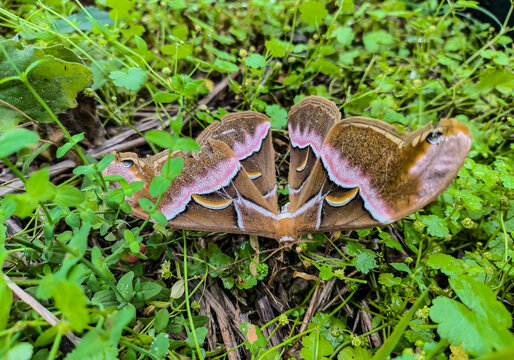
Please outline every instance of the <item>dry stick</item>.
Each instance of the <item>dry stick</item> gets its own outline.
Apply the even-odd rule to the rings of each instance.
[[[125,145],[124,140],[133,135],[137,134],[136,130],[130,128],[104,142],[101,146],[91,150],[87,153],[94,157],[98,157],[108,152],[115,151],[122,151],[131,149],[135,147],[143,145],[147,141],[143,138],[134,139],[130,144]],[[198,106],[207,105],[221,92],[228,86],[229,81],[228,77],[216,85],[212,91],[198,103]],[[153,116],[145,118],[141,121],[150,120],[135,127],[138,132],[144,132],[158,127],[162,125],[161,121]],[[188,116],[183,123],[183,127],[189,123],[190,119]],[[169,126],[169,120],[164,121],[164,127]],[[234,73],[230,78],[233,79],[238,73]],[[134,115],[141,114],[146,114],[146,112],[139,112]]]
[[[371,316],[367,311],[361,310],[362,314],[361,322],[363,329],[363,333],[369,332],[373,330],[372,325],[372,320]],[[376,333],[372,333],[369,337],[370,343],[374,348],[378,348],[382,345],[382,341],[378,333],[374,332]],[[364,309],[369,311],[370,310],[368,302],[366,300],[362,300],[360,304]]]
[[[231,351],[230,350],[237,346],[233,332],[231,331],[229,322],[227,316],[227,312],[225,308],[217,301],[214,295],[207,290],[205,290],[205,294],[204,298],[206,301],[214,311],[218,319],[218,323],[223,340],[226,351],[229,351],[227,355],[229,360],[240,360],[239,351]]]
[[[76,168],[76,163],[71,160],[66,160],[59,163],[53,165],[49,167],[50,176],[56,176],[61,174],[65,172],[71,168]],[[14,180],[15,179],[3,183],[0,187],[0,195],[3,195],[17,191],[18,191],[24,188],[24,185],[22,181],[18,179]]]
[[[237,330],[237,333],[242,340],[245,340],[245,336],[241,333],[240,328],[242,322],[240,318],[239,313],[236,309],[234,305],[223,291],[222,292],[217,283],[214,283],[211,289],[213,294],[218,300],[224,304],[223,309],[224,307],[224,312],[228,314],[233,323],[233,327]]]
[[[321,293],[319,301],[319,308],[321,308],[326,302],[330,301],[329,297],[332,292],[333,289],[336,282],[337,278],[333,277],[335,278],[331,279],[328,283],[326,283]]]
[[[348,292],[349,292],[349,290],[347,286],[345,286],[339,291],[337,295],[332,298],[329,302],[320,309],[323,312],[328,310],[336,301],[340,300],[340,302],[344,302],[345,301],[342,295],[343,295]],[[348,304],[344,304],[346,305],[344,307],[346,311],[352,318],[353,316],[353,312],[351,308]],[[354,275],[359,271],[355,270],[348,275],[348,277],[352,277]]]
[[[11,280],[7,275],[3,274],[3,277],[6,282],[8,286],[18,297],[32,308],[45,320],[52,326],[59,324],[59,319],[56,317],[42,305],[30,295]],[[80,343],[80,338],[76,336],[73,333],[69,332],[63,335],[76,346]]]
[[[299,332],[300,334],[306,331],[309,323],[311,323],[311,321],[315,313],[315,312],[319,305],[320,295],[323,287],[323,283],[320,281],[315,290],[313,294],[307,310],[304,316],[302,324],[300,327]]]
[[[272,321],[275,317],[271,308],[270,302],[267,296],[260,296],[256,302],[256,309],[262,321],[265,323]],[[277,346],[283,342],[278,331],[274,331],[277,325],[274,323],[265,329],[264,330],[265,336],[267,339],[272,332],[273,334],[271,338],[271,343],[273,347]],[[282,351],[279,348],[278,352]]]
[[[217,348],[217,337],[216,333],[215,322],[213,318],[212,309],[212,308],[209,301],[204,296],[201,300],[203,305],[202,308],[204,309],[205,315],[209,320],[207,325],[209,337],[208,335],[207,339],[208,345],[210,350],[213,351]]]

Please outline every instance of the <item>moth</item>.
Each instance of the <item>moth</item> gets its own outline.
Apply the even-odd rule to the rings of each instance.
[[[454,119],[443,119],[435,126],[428,124],[413,132],[399,132],[395,127],[379,120],[361,117],[341,118],[341,114],[334,103],[322,97],[309,96],[293,106],[288,114],[288,127],[290,140],[289,183],[289,202],[279,209],[277,202],[277,186],[270,120],[265,115],[251,111],[227,114],[222,119],[209,125],[196,140],[203,148],[189,156],[180,152],[171,155],[184,157],[184,168],[163,196],[158,208],[166,217],[171,227],[201,231],[251,234],[276,239],[282,242],[293,241],[308,233],[368,228],[391,223],[415,212],[432,201],[447,188],[463,164],[471,146],[471,133],[466,125]],[[153,178],[159,174],[168,154],[165,152],[141,159],[135,153],[120,153],[104,171],[104,175],[122,175],[128,182],[143,181],[145,186],[128,200],[136,216],[146,219],[147,215],[137,204],[140,197],[150,198],[149,187]]]

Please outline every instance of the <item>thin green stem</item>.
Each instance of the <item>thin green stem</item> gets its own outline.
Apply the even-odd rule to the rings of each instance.
[[[188,286],[187,275],[188,270],[187,265],[187,240],[184,234],[183,235],[184,259],[183,263],[184,269],[184,277],[185,281],[184,282],[185,300],[189,323],[191,334],[193,337],[197,353],[200,360],[203,360],[203,356],[200,348],[193,320],[193,316],[191,310],[189,300],[190,298]]]
[[[58,331],[55,338],[51,349],[48,355],[47,359],[51,360],[56,358],[58,349],[62,339],[63,333],[62,335],[61,331]]]

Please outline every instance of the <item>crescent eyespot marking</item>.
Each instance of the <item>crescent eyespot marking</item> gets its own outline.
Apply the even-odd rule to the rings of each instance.
[[[300,172],[304,170],[307,164],[309,156],[309,151],[310,147],[307,147],[307,152],[304,160],[296,169],[296,171]]]
[[[342,187],[349,188],[353,188],[358,187],[360,190],[360,194],[364,202],[364,206],[374,219],[385,224],[391,222],[392,214],[392,210],[389,206],[379,195],[377,190],[372,186],[370,176],[365,174],[359,169],[351,165],[346,159],[341,156],[339,150],[326,143],[322,149],[321,160],[328,174],[329,179],[336,184]]]
[[[200,205],[213,210],[219,210],[227,208],[232,203],[232,199],[224,199],[220,201],[211,200],[201,196],[197,194],[191,194],[192,199],[197,203]]]
[[[193,194],[204,194],[211,193],[226,186],[230,183],[240,170],[241,166],[240,162],[235,158],[228,158],[219,162],[211,169],[206,173],[204,178],[199,178],[195,179],[181,189],[173,198],[169,203],[163,205],[161,210],[168,220],[171,220],[184,211],[187,205],[191,199]],[[176,180],[181,179],[179,174],[179,176]]]
[[[247,172],[248,176],[251,180],[254,180],[262,176],[262,173],[260,171],[257,171],[253,172]]]
[[[329,194],[326,195],[325,199],[330,206],[334,207],[339,207],[343,206],[347,204],[352,200],[353,200],[359,191],[359,187],[350,190],[346,192],[339,196],[337,196]]]

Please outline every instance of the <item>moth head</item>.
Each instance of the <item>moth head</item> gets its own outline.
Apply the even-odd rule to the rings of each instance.
[[[122,153],[114,153],[115,157],[113,160],[102,173],[104,176],[113,175],[121,175],[127,182],[142,181],[146,184],[144,185],[149,185],[154,176],[155,170],[147,158],[139,158],[137,154],[130,152],[126,152]]]
[[[443,147],[447,146],[451,143],[457,144],[458,143],[461,149],[465,149],[466,155],[471,143],[471,134],[467,126],[455,119],[441,119],[434,127],[432,124],[428,124],[407,136],[404,143],[401,147],[408,145],[425,149],[425,151],[434,146],[439,147]]]
[[[154,171],[147,158],[139,158],[137,154],[130,152],[126,152],[124,153],[114,153],[115,157],[113,161],[103,170],[102,176],[118,175],[120,176],[129,183],[138,182],[142,181],[144,184],[143,188],[136,192],[130,197],[125,197],[125,201],[129,203],[133,210],[136,216],[144,218],[147,214],[141,210],[137,200],[142,197],[150,199],[149,186],[154,176]],[[120,183],[117,181],[111,183],[111,188],[120,188]]]

